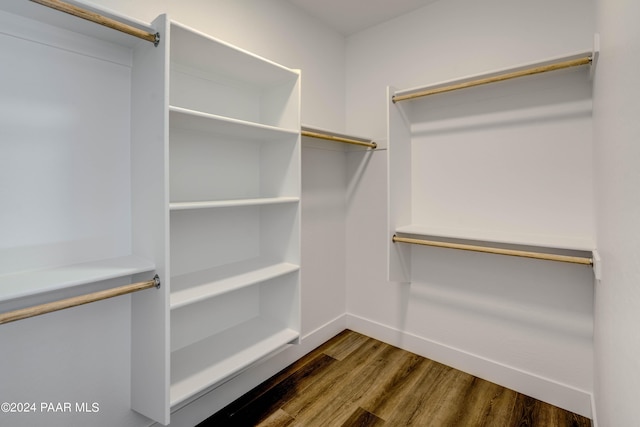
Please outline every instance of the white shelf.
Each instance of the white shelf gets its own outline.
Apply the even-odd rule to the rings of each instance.
[[[173,407],[217,384],[229,377],[240,372],[247,367],[297,339],[300,334],[296,331],[282,326],[276,322],[264,317],[257,317],[244,323],[177,351],[172,353],[171,374],[172,382],[170,390],[170,403]]]
[[[170,118],[170,126],[185,129],[232,136],[237,138],[241,138],[258,141],[275,141],[287,136],[296,135],[300,133],[299,129],[288,129],[212,114],[175,106],[169,106]]]
[[[296,197],[275,197],[273,198],[263,198],[241,199],[213,201],[189,202],[178,202],[170,203],[170,210],[174,211],[183,210],[204,209],[215,208],[232,207],[255,206],[292,203],[296,203],[300,201],[300,198]]]
[[[175,309],[248,286],[300,270],[298,265],[285,262],[276,262],[262,258],[256,258],[250,260],[230,264],[215,268],[183,275],[172,278],[171,309]]]
[[[543,248],[572,250],[577,251],[591,252],[595,249],[595,244],[592,239],[568,236],[536,234],[518,233],[500,230],[480,230],[456,228],[432,227],[414,224],[398,227],[395,230],[396,233],[438,238],[468,240],[519,246],[529,246]]]
[[[253,86],[267,87],[280,84],[296,78],[295,72],[268,60],[226,43],[172,20],[171,25],[171,61],[187,67],[218,75],[226,76],[238,82],[245,82]]]
[[[0,277],[0,302],[18,298],[30,296],[41,293],[59,290],[76,286],[116,278],[129,276],[134,274],[153,271],[155,267],[153,262],[134,255],[76,264],[53,268],[6,275]]]

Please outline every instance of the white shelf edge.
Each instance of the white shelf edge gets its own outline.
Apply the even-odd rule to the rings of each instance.
[[[599,57],[600,51],[600,37],[599,33],[595,33],[594,36],[594,45],[592,53],[592,62],[590,72],[590,78],[593,80]]]
[[[258,317],[247,322],[172,353],[172,362],[191,368],[196,367],[197,371],[190,375],[176,375],[172,368],[172,378],[182,377],[170,384],[170,406],[175,407],[185,401],[220,383],[226,379],[241,372],[256,362],[299,338],[299,332],[289,328],[279,326],[274,322],[264,318]],[[199,359],[201,367],[197,367],[198,363],[195,359]],[[217,361],[211,364],[211,360]],[[225,349],[226,344],[230,347]]]
[[[26,297],[95,282],[112,279],[155,270],[155,264],[147,259],[134,255],[74,264],[60,267],[25,272],[0,276],[0,302]]]
[[[254,259],[248,261],[236,263],[229,265],[175,277],[171,278],[173,287],[180,286],[186,288],[171,293],[170,300],[170,308],[173,310],[249,286],[250,286],[300,270],[300,265],[284,262],[273,262],[262,259]]]
[[[272,198],[262,198],[240,199],[236,199],[212,201],[186,202],[173,202],[169,204],[171,212],[172,211],[219,208],[268,205],[279,204],[296,203],[300,201],[300,197],[274,197]]]
[[[593,253],[593,267],[595,279],[599,282],[602,280],[602,259],[600,254],[598,250],[594,248]]]
[[[270,132],[275,134],[294,135],[301,133],[299,129],[293,129],[285,128],[254,122],[209,113],[177,106],[173,105],[169,105],[169,113],[179,114],[196,120],[200,120],[205,124],[208,120],[211,124],[211,131],[214,131],[214,123],[224,124],[240,128],[244,128]]]
[[[476,74],[461,77],[422,86],[395,91],[394,96],[406,95],[420,91],[434,89],[444,86],[452,85],[478,79],[487,78],[501,74],[515,72],[529,68],[542,66],[561,61],[570,60],[593,55],[593,50],[588,50],[566,55],[554,57],[539,61],[522,64],[516,66],[494,70]]]
[[[595,243],[590,239],[573,238],[564,236],[559,236],[519,233],[503,232],[483,230],[460,229],[431,227],[415,224],[396,227],[395,231],[396,233],[448,239],[470,240],[500,244],[565,250],[585,252],[593,252],[595,248]]]

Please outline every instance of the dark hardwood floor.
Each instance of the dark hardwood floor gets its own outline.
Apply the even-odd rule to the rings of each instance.
[[[198,426],[326,427],[409,426],[432,427],[450,426],[523,427],[590,427],[592,422],[588,419],[430,360],[354,332],[346,330],[203,422]]]

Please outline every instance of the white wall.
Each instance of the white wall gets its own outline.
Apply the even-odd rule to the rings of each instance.
[[[100,412],[85,414],[0,414],[0,425],[23,426],[61,426],[76,425],[138,427],[150,425],[151,421],[130,410],[130,370],[131,310],[130,297],[123,297],[3,326],[0,330],[0,361],[0,400],[28,402],[97,402]],[[286,66],[302,70],[302,121],[308,125],[344,131],[345,104],[344,97],[345,40],[342,36],[283,0],[198,1],[138,0],[94,0],[93,4],[148,23],[161,13],[168,13],[170,18]],[[302,259],[302,344],[282,353],[259,369],[251,370],[173,416],[172,426],[193,425],[261,381],[344,328],[345,296],[345,213],[346,161],[344,152],[329,145],[305,143],[303,148]]]
[[[386,228],[386,150],[377,150],[372,154],[348,153],[349,194],[347,226],[347,308],[350,327],[402,346],[525,393],[590,416],[590,394],[592,390],[592,368],[593,274],[588,268],[431,248],[413,248],[414,281],[410,286],[387,282],[385,247],[389,238]],[[436,2],[416,11],[349,37],[347,43],[347,131],[383,140],[386,136],[386,85],[404,89],[592,49],[595,26],[593,4],[580,0],[535,2],[448,0]],[[437,186],[446,186],[448,177],[442,175],[429,182]]]
[[[596,141],[596,182],[598,238],[598,247],[603,259],[602,281],[596,287],[595,326],[594,334],[596,367],[595,374],[595,395],[598,421],[601,427],[640,425],[640,415],[637,409],[638,384],[640,384],[640,285],[640,248],[638,219],[640,215],[640,193],[637,186],[640,181],[640,120],[640,86],[637,81],[640,64],[640,28],[636,22],[640,12],[640,3],[621,0],[597,0],[597,28],[601,38],[601,54],[595,80],[594,109],[594,121]]]

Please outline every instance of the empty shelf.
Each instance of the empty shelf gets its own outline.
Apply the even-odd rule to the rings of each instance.
[[[299,333],[264,317],[256,318],[177,351],[172,354],[170,403],[173,407],[217,384],[286,345],[293,342],[299,337]]]
[[[288,129],[232,118],[193,110],[176,106],[170,106],[170,126],[185,129],[244,138],[260,141],[274,141],[289,136],[298,136],[299,130],[295,129]]]
[[[172,278],[171,309],[175,309],[245,287],[300,270],[298,265],[285,262],[276,262],[262,258],[257,258],[246,261],[239,262],[179,276]]]
[[[128,276],[139,273],[154,271],[155,265],[150,261],[134,255],[75,264],[54,268],[11,274],[0,277],[0,301],[4,301],[62,289],[71,287],[115,278]]]

